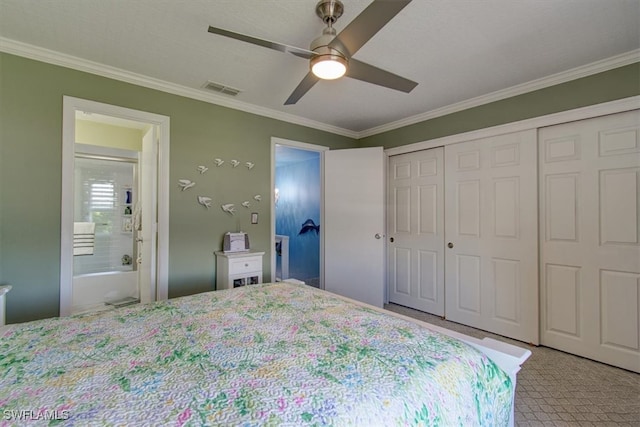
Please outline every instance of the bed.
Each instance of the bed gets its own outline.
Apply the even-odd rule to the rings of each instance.
[[[477,340],[300,284],[280,282],[206,293],[88,315],[49,319],[2,327],[0,337],[0,425],[20,424],[26,420],[76,425],[331,425],[335,426],[408,425],[512,425],[516,373],[529,351],[492,340]]]

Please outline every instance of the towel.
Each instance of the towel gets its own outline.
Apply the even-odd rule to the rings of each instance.
[[[81,255],[93,255],[94,251],[95,237],[95,223],[91,222],[74,222],[74,241],[73,239],[74,256]]]
[[[133,230],[137,231],[141,231],[142,229],[142,214],[140,206],[137,203],[134,208],[133,215]]]

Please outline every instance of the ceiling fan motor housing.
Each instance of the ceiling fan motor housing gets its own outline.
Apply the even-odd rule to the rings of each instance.
[[[343,3],[339,0],[320,0],[316,6],[316,14],[322,19],[325,24],[331,25],[336,22],[339,17],[343,14],[344,8]]]
[[[346,60],[349,55],[348,51],[339,42],[339,38],[335,43],[336,31],[333,27],[326,27],[323,31],[322,35],[313,40],[309,49],[319,55],[327,55],[338,56]],[[330,46],[330,42],[334,42],[332,46]]]
[[[332,26],[343,13],[344,9],[342,2],[339,0],[320,0],[316,6],[316,13],[327,26],[323,31],[322,35],[313,40],[309,49],[317,54],[310,60],[310,68],[320,61],[333,61],[341,63],[346,68],[348,62],[349,54],[345,47],[336,38],[336,31]]]

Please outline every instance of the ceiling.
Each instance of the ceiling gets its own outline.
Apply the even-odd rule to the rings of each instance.
[[[355,54],[354,58],[418,82],[418,86],[407,94],[348,78],[318,82],[297,104],[285,106],[284,102],[308,71],[308,62],[303,58],[207,33],[209,25],[306,49],[314,38],[321,34],[324,25],[315,14],[315,0],[0,0],[0,49],[12,53],[18,50],[61,53],[60,57],[88,62],[95,69],[104,66],[111,73],[162,87],[215,103],[318,127],[324,126],[349,136],[364,136],[425,114],[510,89],[619,56],[638,56],[640,45],[640,0],[414,0],[384,27]],[[345,11],[335,26],[338,32],[367,7],[371,0],[343,0]],[[238,89],[242,92],[235,97],[213,93],[203,87],[208,80]],[[56,55],[41,55],[55,62]]]

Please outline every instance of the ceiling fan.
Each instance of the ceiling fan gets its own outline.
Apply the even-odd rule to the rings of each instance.
[[[313,40],[309,50],[262,39],[210,26],[208,32],[283,52],[287,52],[310,61],[310,70],[286,101],[285,105],[294,104],[321,79],[331,80],[345,76],[407,93],[415,87],[417,83],[389,72],[357,60],[352,57],[359,49],[408,4],[412,0],[375,0],[337,35],[333,26],[344,11],[343,3],[339,0],[320,0],[316,6],[316,13],[326,25],[322,35]]]

